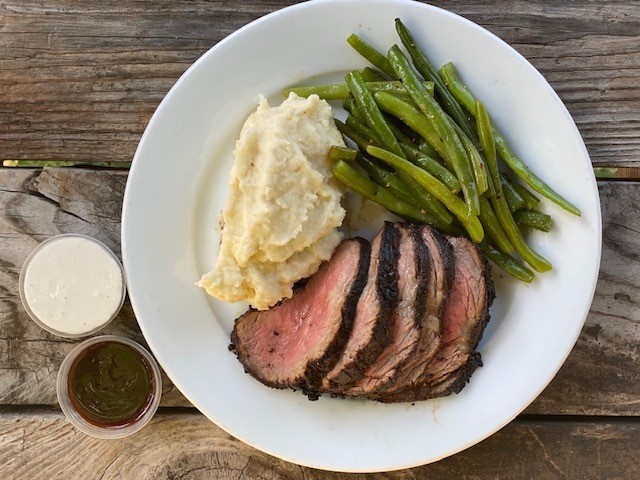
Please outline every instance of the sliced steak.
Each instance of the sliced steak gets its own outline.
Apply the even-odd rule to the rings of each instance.
[[[416,401],[459,392],[466,383],[475,369],[482,364],[479,353],[475,351],[489,318],[489,308],[495,296],[490,274],[490,267],[485,258],[475,245],[466,239],[452,236],[449,240],[453,248],[454,255],[455,275],[449,297],[446,303],[443,320],[442,345],[423,373],[421,383],[385,397],[384,402]]]
[[[462,366],[452,373],[442,382],[431,387],[430,390],[423,392],[424,398],[416,398],[416,400],[423,400],[429,398],[433,398],[447,396],[454,393],[459,393],[465,386],[476,369],[482,366],[481,356],[479,352],[473,351],[469,356],[468,360]]]
[[[429,362],[439,349],[441,341],[442,320],[445,306],[454,279],[454,263],[453,248],[444,235],[429,226],[419,226],[415,225],[413,231],[418,247],[418,251],[420,270],[420,292],[418,297],[423,301],[417,303],[417,311],[420,334],[416,350],[399,368],[393,381],[388,383],[382,391],[383,395],[399,391],[420,383],[423,374]]]
[[[398,302],[398,249],[401,235],[395,224],[386,221],[383,229],[372,242],[371,257],[367,283],[358,303],[350,337],[342,356],[334,367],[323,380],[320,392],[329,392],[336,395],[341,395],[363,378],[368,368],[373,364],[389,342],[390,330],[390,317]]]
[[[351,388],[344,393],[353,396],[374,394],[386,384],[394,379],[397,369],[416,349],[420,335],[419,324],[422,308],[417,308],[425,303],[417,300],[419,295],[424,295],[424,285],[421,285],[421,266],[417,250],[422,241],[414,235],[414,230],[410,224],[399,224],[398,227],[400,234],[398,266],[398,304],[390,317],[390,341],[375,361],[366,371],[363,377]]]
[[[318,272],[293,297],[266,311],[251,310],[237,319],[231,337],[231,347],[247,372],[266,385],[277,388],[294,387],[307,392],[316,390],[322,379],[338,362],[350,337],[358,301],[367,282],[370,258],[370,245],[366,240],[357,238],[343,241],[338,247],[329,261],[322,264]]]

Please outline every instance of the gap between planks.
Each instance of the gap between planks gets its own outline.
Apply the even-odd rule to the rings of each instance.
[[[541,423],[604,423],[609,424],[632,423],[640,423],[640,416],[628,415],[590,415],[568,414],[561,415],[555,414],[535,414],[521,413],[510,423],[526,423],[530,422]],[[0,419],[9,416],[58,416],[63,419],[63,413],[57,405],[0,405]],[[155,417],[164,416],[181,416],[200,417],[205,418],[203,414],[194,407],[170,407],[162,406],[158,408]]]

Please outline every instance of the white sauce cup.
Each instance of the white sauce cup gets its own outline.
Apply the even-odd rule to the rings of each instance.
[[[25,261],[21,270],[19,280],[19,291],[22,304],[33,321],[48,332],[60,336],[70,338],[80,338],[94,334],[110,323],[118,315],[126,296],[126,281],[123,267],[116,255],[103,243],[91,237],[80,234],[62,234],[50,238],[38,245]],[[67,316],[69,321],[65,324],[65,312],[48,314],[42,304],[57,295],[58,287],[62,290],[66,289],[63,299],[58,302],[57,307],[76,308],[75,316],[71,310]],[[91,269],[99,264],[105,266],[111,275],[108,293],[103,292],[97,283],[93,293],[88,292],[91,282],[99,283],[100,279]],[[77,240],[74,244],[82,248],[65,251],[58,242],[64,241],[68,244],[68,238]],[[78,316],[83,317],[78,308],[86,312],[86,324],[78,325]],[[100,308],[100,294],[109,295],[108,302]],[[95,265],[91,265],[91,259],[81,257],[88,252],[92,257]],[[79,262],[86,261],[86,268],[80,268]],[[67,296],[73,300],[66,304]],[[30,272],[30,266],[35,270]],[[50,269],[45,268],[50,265]]]

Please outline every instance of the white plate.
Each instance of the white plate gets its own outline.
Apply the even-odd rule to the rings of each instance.
[[[566,108],[540,74],[512,48],[476,24],[441,9],[408,1],[328,1],[307,2],[273,13],[237,31],[210,50],[187,71],[166,96],[150,122],[137,151],[127,185],[122,222],[123,254],[132,304],[148,344],[171,380],[196,407],[222,428],[256,448],[295,463],[338,471],[368,472],[398,469],[432,462],[473,445],[501,428],[532,402],[554,376],[577,339],[592,300],[600,258],[601,222],[597,189],[587,151]],[[528,286],[495,273],[498,297],[492,309],[493,317],[480,347],[485,366],[477,371],[461,394],[408,406],[323,398],[313,403],[297,392],[270,390],[248,376],[227,348],[233,320],[243,307],[224,304],[209,298],[193,283],[213,265],[217,251],[216,215],[224,203],[234,142],[247,115],[256,107],[259,93],[278,101],[281,88],[320,76],[332,76],[366,64],[344,42],[349,33],[358,32],[382,50],[396,42],[393,19],[403,18],[437,66],[454,60],[462,77],[485,103],[515,149],[533,169],[583,211],[579,219],[545,202],[544,209],[554,215],[553,233],[531,235],[532,245],[553,262],[555,269]]]

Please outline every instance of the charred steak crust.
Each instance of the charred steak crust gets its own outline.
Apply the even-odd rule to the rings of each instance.
[[[384,402],[410,402],[445,396],[460,392],[476,369],[482,365],[480,353],[475,351],[489,319],[489,310],[491,303],[496,296],[490,274],[490,267],[485,257],[474,244],[465,239],[451,238],[451,242],[456,243],[458,249],[466,249],[470,256],[478,266],[482,282],[478,287],[485,290],[480,312],[471,318],[467,317],[465,323],[472,322],[464,337],[447,344],[443,344],[433,362],[431,369],[436,368],[429,373],[429,366],[422,383],[393,394],[386,396],[380,400]]]
[[[390,317],[398,302],[398,266],[399,244],[401,236],[395,224],[389,222],[385,222],[378,261],[378,275],[376,279],[376,287],[381,305],[381,315],[374,328],[373,339],[366,348],[360,351],[355,363],[360,366],[361,373],[359,379],[363,376],[366,370],[378,357],[388,342],[390,334]]]
[[[418,259],[421,275],[419,279],[420,296],[424,301],[417,303],[422,307],[417,317],[420,331],[420,336],[417,347],[412,355],[400,366],[394,379],[386,384],[377,396],[377,400],[386,401],[381,397],[391,395],[390,401],[394,401],[395,395],[399,392],[422,382],[420,376],[440,347],[444,307],[447,301],[455,270],[454,265],[453,248],[446,238],[436,230],[430,227],[422,225],[413,225],[413,232],[418,250]]]
[[[308,382],[301,382],[307,372],[307,363],[302,371],[289,371],[289,378],[274,380],[266,370],[272,367],[271,363],[260,363],[260,351],[255,351],[248,347],[257,337],[264,342],[265,336],[260,336],[260,328],[268,329],[268,336],[278,340],[287,337],[278,327],[265,322],[281,308],[287,308],[301,296],[305,294],[305,289],[312,285],[320,287],[324,284],[318,278],[323,268],[331,269],[330,263],[335,257],[337,252],[343,249],[347,250],[345,254],[353,257],[349,261],[353,266],[348,270],[350,278],[347,291],[343,290],[341,294],[345,299],[339,303],[338,325],[328,344],[320,356],[308,362],[315,363],[318,371],[328,368],[339,359],[344,347],[343,340],[336,340],[336,337],[349,338],[353,315],[350,310],[354,309],[366,281],[370,258],[370,243],[360,238],[344,240],[335,251],[333,257],[322,265],[318,273],[309,279],[305,287],[297,291],[292,298],[284,301],[268,310],[262,311],[251,309],[236,319],[231,336],[230,351],[234,352],[246,372],[265,385],[274,388],[282,389],[289,388],[299,389]],[[303,319],[307,318],[309,305],[305,302],[301,306],[303,311],[295,313]],[[348,251],[356,244],[357,259],[352,256],[356,252]],[[277,355],[273,347],[267,352]],[[336,288],[336,284],[331,284],[329,289]],[[348,322],[347,326],[342,324]],[[258,359],[257,364],[254,358]]]
[[[399,299],[398,286],[398,267],[399,247],[401,238],[401,234],[396,224],[389,222],[385,222],[379,259],[378,274],[376,282],[377,292],[384,310],[391,312],[395,309],[398,304]]]
[[[417,279],[418,283],[416,296],[416,300],[426,298],[429,286],[429,280],[431,275],[431,271],[434,267],[427,247],[422,240],[419,229],[416,225],[410,224],[410,234],[416,248],[416,254],[415,258],[417,271]],[[422,320],[426,312],[427,301],[416,301],[415,310],[415,323],[418,328],[422,328]]]
[[[352,388],[345,393],[351,396],[374,396],[384,390],[385,386],[395,378],[399,367],[412,355],[417,347],[420,334],[420,319],[415,313],[417,306],[425,303],[417,301],[420,283],[419,277],[421,273],[417,249],[419,245],[416,241],[411,223],[396,224],[400,236],[397,265],[398,275],[397,281],[398,289],[398,301],[389,321],[390,329],[390,335],[389,342],[373,364],[367,370],[363,378]]]
[[[398,277],[397,264],[399,252],[400,233],[395,224],[386,221],[380,236],[380,246],[376,261],[377,269],[375,285],[379,306],[376,318],[372,320],[374,324],[370,339],[364,347],[357,351],[354,358],[346,363],[342,369],[319,389],[318,394],[329,393],[335,396],[340,396],[347,390],[355,385],[365,374],[367,368],[373,364],[388,343],[390,334],[390,317],[398,302],[398,288],[397,283]]]
[[[482,362],[480,352],[472,352],[469,357],[466,363],[457,370],[449,375],[444,381],[420,392],[422,395],[417,395],[413,400],[409,397],[402,401],[418,401],[447,396],[453,394],[458,394],[470,380],[470,378],[477,368],[482,367]]]
[[[479,256],[483,261],[482,273],[486,286],[486,299],[483,311],[482,319],[475,324],[473,330],[472,328],[470,343],[472,350],[476,349],[483,335],[485,329],[490,319],[490,315],[489,311],[493,302],[496,297],[494,284],[491,275],[491,266],[487,258],[479,252]]]
[[[250,310],[236,320],[229,347],[243,365],[245,372],[269,387],[299,389],[313,401],[326,392],[334,396],[355,395],[388,403],[417,401],[459,393],[482,364],[481,355],[477,348],[490,318],[489,309],[495,297],[490,265],[476,245],[463,238],[446,236],[428,226],[386,222],[373,247],[368,241],[358,237],[345,241],[331,275],[328,270],[318,278],[312,277],[297,287],[293,298],[300,297],[271,318],[267,312],[281,308],[282,302],[268,311]],[[272,363],[271,355],[285,339],[297,348],[298,362],[280,371],[286,363]],[[390,363],[393,354],[389,353],[394,336],[405,341],[404,350],[411,353],[402,360]],[[414,271],[401,277],[414,284],[411,297],[402,297],[400,277],[407,268]],[[411,331],[412,341],[400,333],[392,333],[394,321],[409,317],[402,325],[405,333]],[[323,335],[315,347],[303,338],[315,330]],[[291,337],[281,333],[289,318],[297,320]],[[413,256],[406,255],[407,241],[412,242]],[[337,277],[335,272],[350,272],[349,276]],[[350,341],[357,342],[348,354]],[[277,343],[264,343],[267,336]],[[357,325],[367,325],[366,330],[358,329]],[[369,324],[360,324],[362,318]]]
[[[352,238],[359,243],[360,251],[356,277],[342,306],[341,313],[342,320],[338,331],[322,357],[308,364],[303,378],[297,386],[303,390],[310,399],[317,399],[316,392],[325,375],[334,368],[341,356],[351,333],[357,305],[360,296],[367,282],[371,253],[371,244],[366,240],[359,237]]]
[[[470,334],[470,347],[472,351],[467,362],[442,382],[432,388],[430,393],[432,398],[446,396],[459,393],[469,381],[475,370],[483,365],[481,354],[476,349],[481,339],[485,329],[490,319],[489,309],[495,297],[495,288],[491,276],[491,267],[485,256],[479,255],[483,260],[482,276],[486,284],[486,297],[482,317],[473,327]]]
[[[432,235],[438,245],[440,253],[443,259],[443,272],[447,287],[443,301],[439,304],[438,317],[441,321],[441,330],[442,332],[444,313],[446,304],[447,304],[450,288],[453,283],[455,275],[455,257],[453,247],[445,235],[435,229],[430,227],[425,228],[430,228]]]

